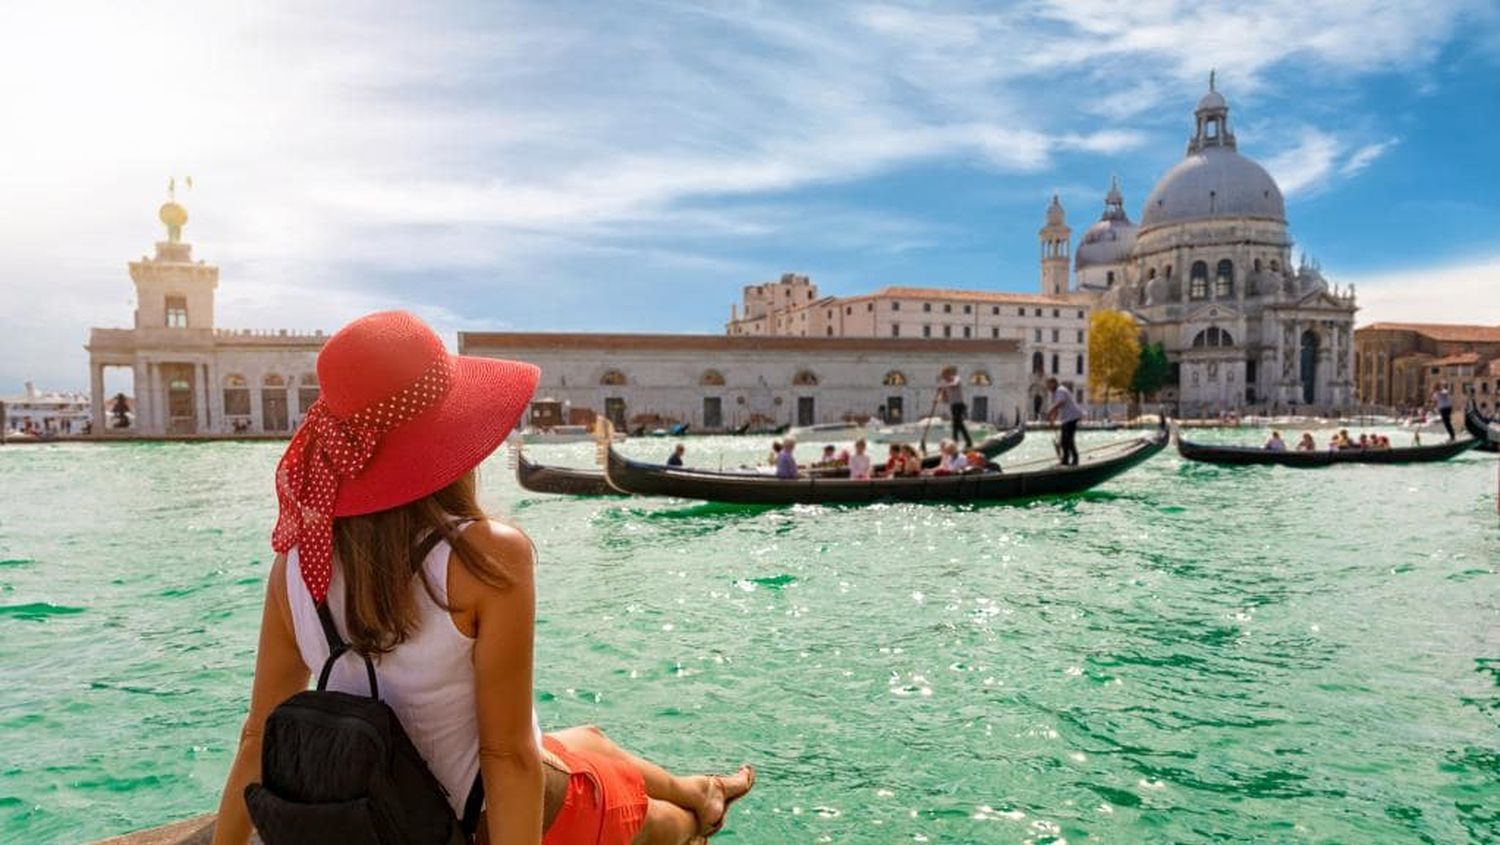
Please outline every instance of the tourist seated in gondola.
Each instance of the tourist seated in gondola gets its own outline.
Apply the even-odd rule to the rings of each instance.
[[[887,458],[880,475],[887,478],[900,476],[902,465],[905,460],[905,456],[899,443],[890,443]]]
[[[1273,430],[1271,436],[1264,445],[1264,448],[1269,451],[1279,452],[1283,452],[1287,451],[1287,445],[1284,440],[1280,431]]]
[[[1297,451],[1302,451],[1309,452],[1316,451],[1316,442],[1311,432],[1304,432],[1301,437],[1297,446]]]
[[[987,472],[1001,472],[999,464],[990,460],[977,450],[969,450],[964,456],[966,473]]]
[[[1362,449],[1372,448],[1369,435],[1366,433],[1362,433],[1359,438],[1357,448]]]
[[[685,444],[680,443],[676,445],[666,461],[666,465],[674,467],[682,467],[684,464]]]
[[[777,440],[771,443],[771,451],[767,463],[773,467],[777,465],[783,446],[781,441]]]
[[[849,478],[857,480],[866,480],[871,479],[872,460],[867,452],[867,442],[862,438],[855,441],[854,446],[854,453],[848,458]]]
[[[967,463],[959,452],[956,443],[952,440],[946,439],[940,442],[938,465],[932,469],[932,476],[944,476],[960,473],[966,468]]]
[[[902,444],[903,463],[902,476],[920,476],[922,469],[922,458],[911,444]]]
[[[776,457],[775,470],[776,477],[784,479],[796,479],[799,475],[799,471],[794,454],[796,439],[788,437],[781,444],[780,450]]]

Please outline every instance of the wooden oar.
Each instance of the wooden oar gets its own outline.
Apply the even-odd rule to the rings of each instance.
[[[925,422],[923,432],[921,436],[919,448],[923,457],[927,456],[925,444],[927,435],[941,395],[941,388],[934,393],[933,403]]]

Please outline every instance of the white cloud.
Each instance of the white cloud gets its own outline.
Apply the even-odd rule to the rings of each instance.
[[[1196,91],[1209,65],[1219,66],[1238,97],[1268,85],[1271,70],[1291,63],[1347,74],[1427,62],[1454,27],[1463,4],[1372,0],[1276,0],[1268,4],[1174,0],[1055,0],[990,11],[959,2],[912,5],[659,2],[650,5],[541,3],[453,6],[183,3],[0,5],[0,66],[8,118],[0,152],[0,258],[4,267],[0,386],[29,374],[62,387],[83,382],[81,343],[87,325],[118,325],[130,319],[124,261],[150,247],[153,207],[166,174],[192,172],[202,188],[188,200],[198,255],[224,265],[223,324],[329,328],[370,305],[424,304],[432,287],[398,280],[416,273],[483,279],[461,292],[474,313],[441,319],[486,321],[510,293],[544,288],[557,298],[625,309],[637,291],[549,273],[580,256],[610,255],[660,273],[715,275],[732,291],[744,264],[684,240],[777,238],[795,230],[804,245],[875,251],[931,242],[931,232],[904,236],[881,208],[823,209],[839,226],[802,228],[797,214],[750,212],[766,197],[854,180],[923,162],[956,160],[1001,174],[1044,173],[1061,154],[1113,157],[1140,148],[1151,136],[1134,122]],[[1282,159],[1289,194],[1358,172],[1387,148],[1309,132]]]
[[[1447,264],[1342,278],[1341,282],[1355,284],[1360,310],[1357,319],[1361,325],[1383,321],[1432,322],[1460,322],[1476,324],[1500,325],[1500,263],[1500,256],[1455,261]]]
[[[1349,155],[1339,169],[1339,175],[1346,177],[1351,177],[1361,172],[1396,145],[1399,141],[1395,138],[1391,138],[1385,141],[1370,143],[1362,146]]]
[[[1265,165],[1276,180],[1285,195],[1289,197],[1321,186],[1335,169],[1336,161],[1341,150],[1341,143],[1333,135],[1311,128],[1300,131],[1296,145],[1266,160]]]

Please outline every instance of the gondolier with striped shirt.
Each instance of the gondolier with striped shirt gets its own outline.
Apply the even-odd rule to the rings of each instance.
[[[1070,390],[1060,384],[1056,378],[1048,378],[1046,385],[1051,394],[1051,405],[1046,415],[1050,422],[1057,422],[1061,423],[1060,444],[1060,458],[1062,464],[1075,466],[1080,462],[1076,444],[1076,433],[1079,422],[1083,415]]]

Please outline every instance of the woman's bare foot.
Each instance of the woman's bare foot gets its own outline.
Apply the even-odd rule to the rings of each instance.
[[[705,796],[703,805],[698,814],[701,836],[708,837],[718,833],[724,826],[729,808],[736,801],[745,795],[753,788],[756,777],[754,767],[744,764],[735,775],[729,776],[713,776],[704,778],[705,784]]]

